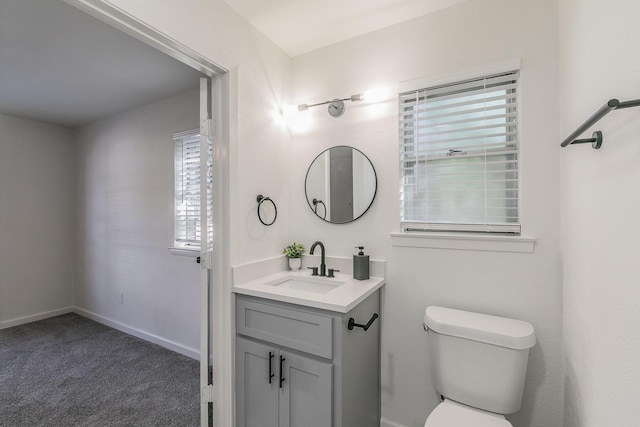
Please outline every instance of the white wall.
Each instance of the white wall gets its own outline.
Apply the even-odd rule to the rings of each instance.
[[[640,393],[640,366],[637,361],[640,350],[640,285],[640,224],[637,219],[640,206],[640,131],[639,108],[614,111],[585,133],[586,138],[596,129],[604,132],[604,141],[601,150],[594,150],[587,145],[573,146],[561,149],[562,194],[562,252],[564,280],[565,413],[564,426],[570,427],[630,426],[638,424],[638,397]],[[561,116],[559,141],[563,139],[608,100],[615,97],[623,101],[640,98],[640,59],[637,46],[640,34],[637,18],[640,14],[640,3],[631,1],[560,0],[560,82]]]
[[[199,345],[200,269],[194,258],[171,255],[168,249],[173,244],[173,222],[174,154],[173,133],[199,127],[199,92],[194,90],[116,115],[82,127],[76,131],[77,145],[77,255],[75,259],[75,306],[81,313],[136,329],[182,347],[181,352],[197,357]]]
[[[150,8],[148,0],[86,0],[94,3],[113,4],[147,25],[185,45],[229,71],[226,77],[229,82],[229,150],[219,150],[220,154],[229,160],[230,177],[227,183],[230,197],[229,206],[219,207],[228,210],[230,217],[229,228],[225,230],[230,237],[230,254],[220,254],[217,259],[226,255],[230,265],[222,267],[230,271],[230,266],[279,254],[287,243],[289,226],[289,190],[287,185],[290,138],[279,114],[283,106],[288,103],[291,74],[291,59],[221,0],[156,0]],[[233,343],[231,306],[232,302],[231,284],[229,280],[224,283],[214,283],[217,295],[225,295],[216,299],[216,320],[213,326],[215,339],[215,388],[221,392],[215,403],[216,422],[222,425],[232,425],[233,405],[230,391],[233,379],[232,360]],[[256,210],[258,193],[267,196],[277,203],[279,213],[277,222],[269,228],[259,222]],[[217,270],[218,277],[225,275],[225,271]]]
[[[279,113],[288,102],[291,77],[291,59],[222,0],[188,0],[177,3],[173,0],[156,0],[150,8],[148,0],[85,0],[91,2],[111,3],[152,27],[182,43],[231,72],[232,76],[231,99],[231,146],[229,155],[231,163],[231,207],[231,264],[235,265],[279,254],[287,243],[289,208],[289,190],[287,185],[290,137]],[[259,222],[256,210],[258,193],[268,196],[278,204],[278,219],[272,227],[266,227]]]
[[[72,294],[74,244],[73,238],[75,197],[73,189],[73,170],[74,152],[73,133],[69,129],[36,121],[0,114],[0,257],[0,328],[35,320],[69,310],[73,303]]]
[[[100,8],[102,3],[115,6],[156,30],[195,50],[200,54],[230,71],[230,117],[231,121],[229,154],[231,170],[230,183],[231,205],[222,208],[231,211],[231,265],[279,253],[286,242],[288,203],[288,191],[286,184],[289,137],[278,113],[288,97],[291,63],[289,58],[222,1],[189,0],[178,5],[172,1],[156,1],[151,8],[146,1],[132,0],[79,0],[83,3]],[[268,195],[278,204],[278,221],[271,227],[264,227],[258,220],[256,212],[256,194]],[[84,291],[81,284],[77,292],[82,293],[83,303],[96,307],[101,307],[101,311],[113,315],[106,307],[112,304],[113,293],[118,296],[120,289],[105,290],[97,299],[95,290]],[[139,313],[133,317],[123,317],[124,322],[144,323],[147,330],[156,316],[152,313]],[[163,324],[153,328],[158,329],[164,338],[172,340],[175,334],[165,335]],[[112,209],[112,201],[97,209]],[[231,284],[218,284],[228,289]],[[198,331],[192,329],[190,337]],[[105,279],[95,278],[96,283]],[[188,342],[195,342],[191,337]]]
[[[521,86],[522,196],[523,234],[537,238],[533,254],[397,247],[393,243],[389,233],[399,231],[397,102],[394,93],[388,101],[379,104],[347,103],[347,112],[337,120],[329,116],[325,108],[317,107],[307,112],[310,121],[308,130],[294,133],[291,169],[291,239],[310,245],[316,238],[323,241],[330,256],[351,256],[354,246],[362,244],[373,259],[387,259],[387,282],[384,294],[382,360],[382,396],[383,426],[421,427],[428,414],[438,404],[438,397],[430,384],[426,355],[426,336],[420,323],[427,305],[437,304],[524,319],[534,324],[539,341],[532,350],[522,411],[508,417],[517,427],[559,426],[562,421],[561,278],[559,255],[559,200],[558,196],[557,103],[557,3],[553,0],[536,1],[476,0],[431,15],[294,58],[293,104],[312,103],[362,92],[377,85],[396,88],[398,82],[423,76],[433,76],[508,58],[520,57],[522,61]],[[315,218],[305,202],[304,181],[307,165],[325,148],[341,144],[354,146],[370,157],[377,171],[379,183],[378,193],[371,210],[356,222],[344,225],[332,225]]]
[[[230,238],[230,254],[221,254],[215,259],[229,259],[228,266],[222,266],[229,272],[231,266],[279,254],[287,243],[289,226],[289,191],[287,182],[290,153],[290,139],[279,113],[288,102],[291,77],[291,59],[221,0],[189,0],[178,2],[171,0],[155,0],[151,8],[147,0],[86,0],[90,3],[113,4],[154,29],[189,47],[230,72],[225,77],[229,82],[229,149],[217,151],[229,161],[230,176],[227,184],[230,198],[229,205],[218,208],[228,210],[231,223],[226,231]],[[217,297],[214,328],[215,344],[214,352],[215,388],[221,392],[215,403],[216,422],[226,426],[232,424],[233,408],[231,392],[233,379],[232,365],[233,339],[231,330],[233,326],[231,284],[229,279],[224,283],[214,283]],[[277,203],[279,214],[277,222],[269,228],[259,222],[256,210],[258,193],[267,196]],[[216,273],[219,278],[227,273],[218,269]]]

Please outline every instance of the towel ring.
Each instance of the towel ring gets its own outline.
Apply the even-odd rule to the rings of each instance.
[[[312,203],[314,207],[314,213],[319,216],[317,212],[318,206],[320,204],[323,206],[324,210],[324,214],[321,218],[325,220],[326,220],[326,216],[327,212],[326,206],[323,201],[318,199],[314,198],[312,202]]]
[[[258,203],[257,210],[258,217],[261,223],[266,226],[270,226],[274,224],[276,220],[277,216],[277,207],[274,201],[268,197],[266,197],[262,195],[258,195],[256,199]],[[266,223],[262,218],[260,210],[261,204],[266,201],[270,201],[273,206],[275,214],[273,219],[270,223]]]

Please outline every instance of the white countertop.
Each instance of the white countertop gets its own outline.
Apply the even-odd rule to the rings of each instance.
[[[373,277],[367,280],[355,280],[350,273],[337,273],[335,278],[313,276],[307,271],[281,271],[276,273],[267,275],[256,279],[234,284],[233,291],[238,294],[249,295],[279,301],[343,313],[347,313],[370,295],[383,286],[385,282],[383,278]],[[336,288],[323,293],[292,288],[277,285],[288,279],[296,279],[306,281],[316,281],[321,287],[325,284],[333,284]]]

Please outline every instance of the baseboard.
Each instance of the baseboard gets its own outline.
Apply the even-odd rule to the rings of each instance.
[[[383,417],[382,417],[380,421],[380,427],[408,427],[406,426],[401,424],[395,423]]]
[[[29,323],[49,318],[74,312],[74,307],[68,307],[40,313],[8,320],[4,321],[0,321],[0,329],[3,329],[11,327]]]
[[[120,322],[78,307],[73,307],[72,311],[80,315],[128,334],[153,343],[196,360],[200,360],[200,351],[161,337],[136,328],[134,328]]]

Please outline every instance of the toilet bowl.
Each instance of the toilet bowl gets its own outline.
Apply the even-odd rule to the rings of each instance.
[[[433,410],[426,421],[424,427],[514,427],[507,421],[503,415],[495,414],[469,407],[447,399],[446,399]]]
[[[428,356],[433,385],[444,400],[429,414],[424,427],[513,427],[502,414],[510,414],[519,411],[521,404],[529,350],[536,342],[533,326],[524,321],[448,308],[431,306],[425,310],[423,325],[428,334]]]

